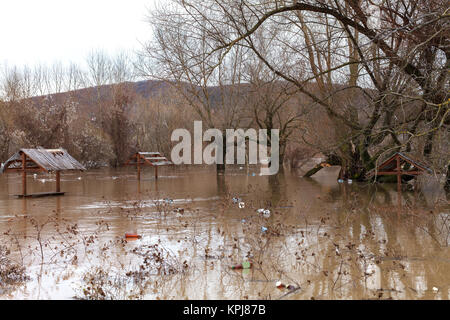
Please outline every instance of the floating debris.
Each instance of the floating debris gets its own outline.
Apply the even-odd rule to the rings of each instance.
[[[286,286],[285,284],[280,281],[277,281],[276,284],[275,284],[278,289],[283,289],[285,288],[289,290],[289,291],[293,291],[297,289],[298,288],[294,285],[289,284],[289,285]]]
[[[36,179],[37,178],[37,174],[35,174],[37,173],[33,174],[33,178]]]
[[[297,289],[297,287],[293,285],[288,285],[287,288],[289,291],[293,291],[293,290]]]
[[[174,212],[181,214],[184,214],[184,209],[182,208],[177,208],[173,210],[175,211]]]
[[[172,204],[173,203],[173,199],[167,198],[165,198],[164,201],[166,204]]]
[[[350,184],[352,184],[353,180],[352,182],[352,179],[348,179],[347,182]]]
[[[245,203],[243,202],[239,202],[238,206],[240,207],[238,208],[242,208],[240,209],[245,208]]]
[[[141,237],[140,235],[133,233],[126,233],[125,236],[125,238],[138,239],[142,238]]]
[[[268,209],[261,208],[256,210],[258,212],[256,213],[263,214],[263,216],[267,218],[270,217],[271,211]]]
[[[345,181],[342,179],[338,179],[338,183],[343,183]]]
[[[266,232],[268,229],[266,227],[262,226],[261,229],[262,232]]]
[[[434,293],[436,293],[440,290],[436,287],[433,287],[432,289]]]
[[[241,198],[233,197],[232,199],[233,203],[238,203],[242,201]]]
[[[252,263],[248,262],[249,261],[244,261],[243,263],[236,265],[235,265],[230,268],[234,270],[243,269],[250,269],[252,267]]]
[[[244,223],[247,221],[244,219],[242,219],[241,222]]]
[[[80,180],[83,178],[79,177],[76,179]]]

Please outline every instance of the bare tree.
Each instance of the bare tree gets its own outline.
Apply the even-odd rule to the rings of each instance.
[[[249,63],[247,67],[248,79],[250,86],[246,95],[246,113],[249,119],[250,126],[255,125],[257,128],[266,129],[269,134],[272,129],[279,129],[279,153],[280,169],[282,170],[288,144],[297,131],[301,129],[306,111],[303,107],[303,98],[298,92],[297,87],[292,84],[281,79],[276,75],[271,72],[259,61]],[[268,145],[271,146],[271,137],[268,133]]]
[[[188,45],[192,39],[202,39],[203,47],[208,49],[202,56],[220,63],[237,47],[244,47],[251,50],[274,74],[293,84],[311,100],[311,107],[324,109],[340,133],[335,146],[343,167],[342,176],[363,179],[365,172],[373,167],[381,154],[395,150],[416,150],[424,140],[423,149],[417,153],[432,161],[433,144],[437,132],[448,132],[448,86],[449,48],[448,44],[449,14],[445,1],[424,2],[419,0],[374,2],[366,1],[242,1],[217,1],[182,0],[173,2],[175,10],[162,11],[151,21],[158,26],[163,25],[174,34],[170,39],[176,39],[176,30],[189,28],[192,32],[181,40]],[[270,51],[254,39],[261,34],[270,40]],[[372,19],[373,10],[378,13],[378,19]],[[305,66],[309,66],[310,72],[302,72]],[[291,63],[279,65],[279,60]]]
[[[141,75],[150,78],[164,81],[173,87],[204,123],[205,129],[212,128],[225,129],[238,127],[241,119],[240,114],[242,103],[241,88],[243,60],[245,56],[245,49],[240,47],[232,48],[226,58],[216,54],[210,54],[211,48],[208,42],[208,31],[204,30],[199,34],[177,14],[166,14],[165,7],[151,12],[150,20],[154,28],[155,39],[149,43],[140,55],[137,65]],[[225,169],[225,164],[218,164],[216,168],[220,171]],[[222,145],[226,148],[225,136],[223,135]],[[226,149],[223,154],[225,159]]]

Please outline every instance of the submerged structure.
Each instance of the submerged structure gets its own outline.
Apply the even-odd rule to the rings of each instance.
[[[383,162],[377,167],[373,169],[367,173],[367,177],[369,178],[386,175],[393,175],[397,176],[397,182],[400,186],[402,179],[407,181],[413,179],[414,177],[424,173],[430,173],[434,172],[425,164],[416,160],[402,152],[396,152],[396,153]]]
[[[141,166],[149,166],[154,167],[155,179],[158,179],[158,166],[173,165],[173,163],[163,156],[158,152],[137,152],[132,155],[130,159],[126,161],[124,165],[129,166],[136,166],[137,170],[137,179],[140,180],[140,176]]]
[[[70,155],[66,150],[61,148],[53,149],[35,148],[37,149],[21,149],[5,162],[1,169],[1,173],[9,173],[13,172],[22,173],[22,194],[16,196],[21,197],[32,197],[56,195],[62,195],[65,193],[60,190],[60,171],[79,170],[86,170],[86,168]],[[31,194],[27,194],[27,173],[37,173],[40,172],[56,172],[56,185],[55,192],[48,192]]]

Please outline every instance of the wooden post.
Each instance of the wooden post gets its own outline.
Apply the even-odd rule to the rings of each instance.
[[[56,171],[56,192],[60,192],[60,171]]]
[[[397,180],[398,188],[400,191],[401,185],[401,173],[400,158],[398,155],[396,159],[397,163]]]
[[[397,184],[398,200],[398,204],[400,208],[401,206],[401,173],[400,158],[398,154],[396,158],[397,164]]]
[[[141,154],[137,153],[137,179],[140,180],[140,155]]]
[[[61,202],[60,198],[61,199],[60,197],[56,197],[56,214],[60,214],[61,212]]]
[[[155,165],[155,179],[158,179],[158,166]]]
[[[26,154],[24,153],[22,153],[22,192],[23,196],[26,196],[27,192],[27,186],[26,175],[27,177],[26,170]]]

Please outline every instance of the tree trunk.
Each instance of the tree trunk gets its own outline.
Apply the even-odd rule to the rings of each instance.
[[[317,165],[306,173],[303,177],[310,177],[322,169],[323,168],[320,164],[318,165]]]
[[[359,148],[349,143],[343,146],[340,151],[341,165],[341,170],[339,174],[339,179],[351,179],[361,181],[365,180],[365,173],[370,170],[371,165],[370,158],[365,148],[361,152],[360,148]],[[363,154],[363,156],[360,155]]]
[[[222,142],[222,148],[223,152],[222,157],[222,164],[217,163],[216,166],[216,172],[217,174],[222,173],[225,171],[225,167],[226,151],[227,150],[226,143],[226,135],[223,135]]]
[[[444,189],[448,192],[450,192],[450,163],[447,168],[446,181],[444,187]]]
[[[284,171],[284,152],[282,153],[280,153],[279,158],[279,169],[278,173],[283,173]]]
[[[429,158],[430,154],[431,155],[433,148],[433,143],[434,131],[430,131],[432,132],[429,132],[426,138],[426,142],[424,148],[423,155],[426,157],[424,158]]]

